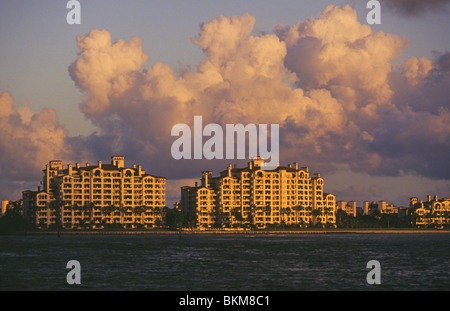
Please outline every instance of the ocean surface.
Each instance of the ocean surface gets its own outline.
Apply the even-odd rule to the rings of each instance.
[[[0,290],[19,291],[50,290],[169,291],[345,291],[395,290],[406,291],[450,290],[450,234],[322,234],[318,235],[184,235],[180,237],[176,235],[72,235],[58,237],[53,235],[0,236]],[[80,262],[80,284],[69,285],[65,278],[72,270],[66,266],[71,259]],[[368,284],[367,276],[371,269],[366,266],[370,260],[377,260],[380,265],[380,284]]]

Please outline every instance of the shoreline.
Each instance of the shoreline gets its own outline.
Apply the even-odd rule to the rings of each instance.
[[[80,231],[59,231],[59,235],[57,231],[34,231],[26,232],[6,233],[0,234],[0,236],[15,235],[15,236],[22,235],[57,235],[61,236],[66,235],[182,235],[264,235],[312,235],[335,234],[450,234],[450,230],[436,229],[319,229],[315,230],[262,230],[258,231],[244,230],[184,230],[180,231],[172,230],[138,231]]]

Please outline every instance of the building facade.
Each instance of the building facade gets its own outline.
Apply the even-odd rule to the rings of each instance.
[[[157,226],[162,220],[162,211],[165,204],[165,178],[145,173],[140,165],[130,168],[124,167],[125,160],[123,156],[112,156],[110,164],[103,164],[101,160],[95,165],[87,164],[83,167],[78,163],[74,166],[70,164],[66,166],[59,160],[50,161],[43,170],[42,191],[39,186],[37,191],[26,190],[22,192],[24,214],[39,226],[48,227],[59,223],[65,228],[80,228],[88,226],[92,228],[102,228],[109,225],[130,228],[140,227],[151,228]]]
[[[356,217],[357,211],[356,201],[349,201],[349,202],[341,200],[336,203],[337,210],[338,209],[340,209],[347,213],[346,214]]]
[[[286,167],[279,165],[276,169],[270,170],[261,169],[264,162],[263,158],[257,157],[249,162],[246,168],[234,168],[230,165],[216,177],[211,176],[212,172],[203,171],[200,185],[182,187],[180,204],[184,213],[191,215],[197,228],[223,228],[252,227],[263,228],[273,225],[286,225],[305,226],[309,224],[328,225],[335,226],[336,196],[324,192],[324,181],[318,173],[311,177],[307,167],[298,168],[297,162]]]
[[[438,199],[437,195],[431,198],[431,194],[427,196],[427,201],[420,200],[416,197],[410,198],[410,207],[415,211],[416,219],[416,225],[420,227],[437,226],[437,227],[450,226],[450,198],[446,198]]]
[[[381,200],[376,202],[374,201],[371,202],[367,201],[363,201],[363,214],[366,215],[378,215],[387,214],[391,215],[398,214],[398,209],[395,205],[387,203],[385,200]]]

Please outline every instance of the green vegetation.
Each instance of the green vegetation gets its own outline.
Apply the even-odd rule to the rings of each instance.
[[[75,210],[82,210],[90,214],[89,222],[80,218],[80,225],[78,229],[64,229],[62,225],[59,205],[50,206],[55,213],[55,224],[47,228],[39,225],[35,225],[32,221],[26,221],[23,217],[21,211],[21,207],[18,205],[8,210],[0,219],[0,234],[43,232],[56,232],[91,231],[102,232],[117,231],[121,232],[130,231],[178,231],[182,229],[196,229],[197,221],[196,214],[192,211],[185,214],[179,210],[170,208],[166,206],[153,212],[161,213],[162,217],[162,221],[157,221],[154,228],[145,228],[142,222],[135,222],[132,227],[126,227],[120,223],[109,223],[103,222],[102,228],[94,228],[92,225],[92,206],[80,207],[74,207]],[[292,225],[283,223],[270,225],[263,229],[259,229],[254,226],[246,226],[246,230],[257,231],[323,231],[321,230],[338,232],[340,231],[357,230],[359,231],[370,230],[380,231],[385,230],[402,230],[415,231],[427,229],[450,229],[448,225],[440,226],[431,225],[426,228],[417,228],[416,221],[418,217],[415,213],[401,217],[397,215],[380,214],[376,211],[370,215],[362,215],[352,216],[339,209],[336,213],[336,225],[328,223],[324,224],[316,222]],[[224,220],[223,215],[215,214],[217,220],[213,229],[218,230],[228,227],[228,230],[242,228],[242,222],[243,218],[239,211],[235,210],[233,214],[240,223],[233,228],[229,228]],[[103,208],[102,213],[106,216],[116,212],[121,214],[129,211],[118,211],[115,209]],[[135,208],[132,212],[139,215],[147,211],[143,208]]]
[[[12,208],[7,210],[5,214],[0,218],[0,234],[12,232],[26,232],[28,229],[32,229],[30,225],[25,221],[22,215],[21,208],[19,205],[16,205]]]
[[[415,226],[414,217],[410,216],[400,217],[395,214],[382,214],[378,211],[374,211],[371,215],[358,215],[356,216],[348,215],[345,211],[338,209],[336,213],[336,223],[338,228],[410,228]]]

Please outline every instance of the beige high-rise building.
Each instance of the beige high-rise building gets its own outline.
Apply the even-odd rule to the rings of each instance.
[[[161,212],[165,204],[165,178],[145,173],[140,165],[129,168],[124,166],[124,156],[112,156],[110,164],[104,164],[99,160],[96,166],[88,163],[84,166],[70,164],[66,166],[59,160],[50,161],[43,170],[42,191],[39,186],[37,191],[23,191],[23,197],[24,215],[33,218],[37,225],[44,227],[54,225],[58,222],[65,228],[73,228],[89,226],[93,228],[102,228],[106,225],[113,225],[130,228],[139,227],[151,228],[161,222]]]
[[[181,207],[184,213],[196,219],[197,228],[230,227],[251,227],[264,228],[270,225],[281,224],[298,226],[312,223],[335,226],[336,197],[332,194],[324,193],[324,181],[318,173],[311,177],[307,167],[298,168],[297,162],[286,167],[280,166],[271,170],[264,170],[261,166],[265,164],[263,158],[257,157],[248,163],[248,168],[234,168],[230,165],[216,177],[212,177],[212,172],[203,172],[200,185],[192,186],[185,186],[181,188]]]

